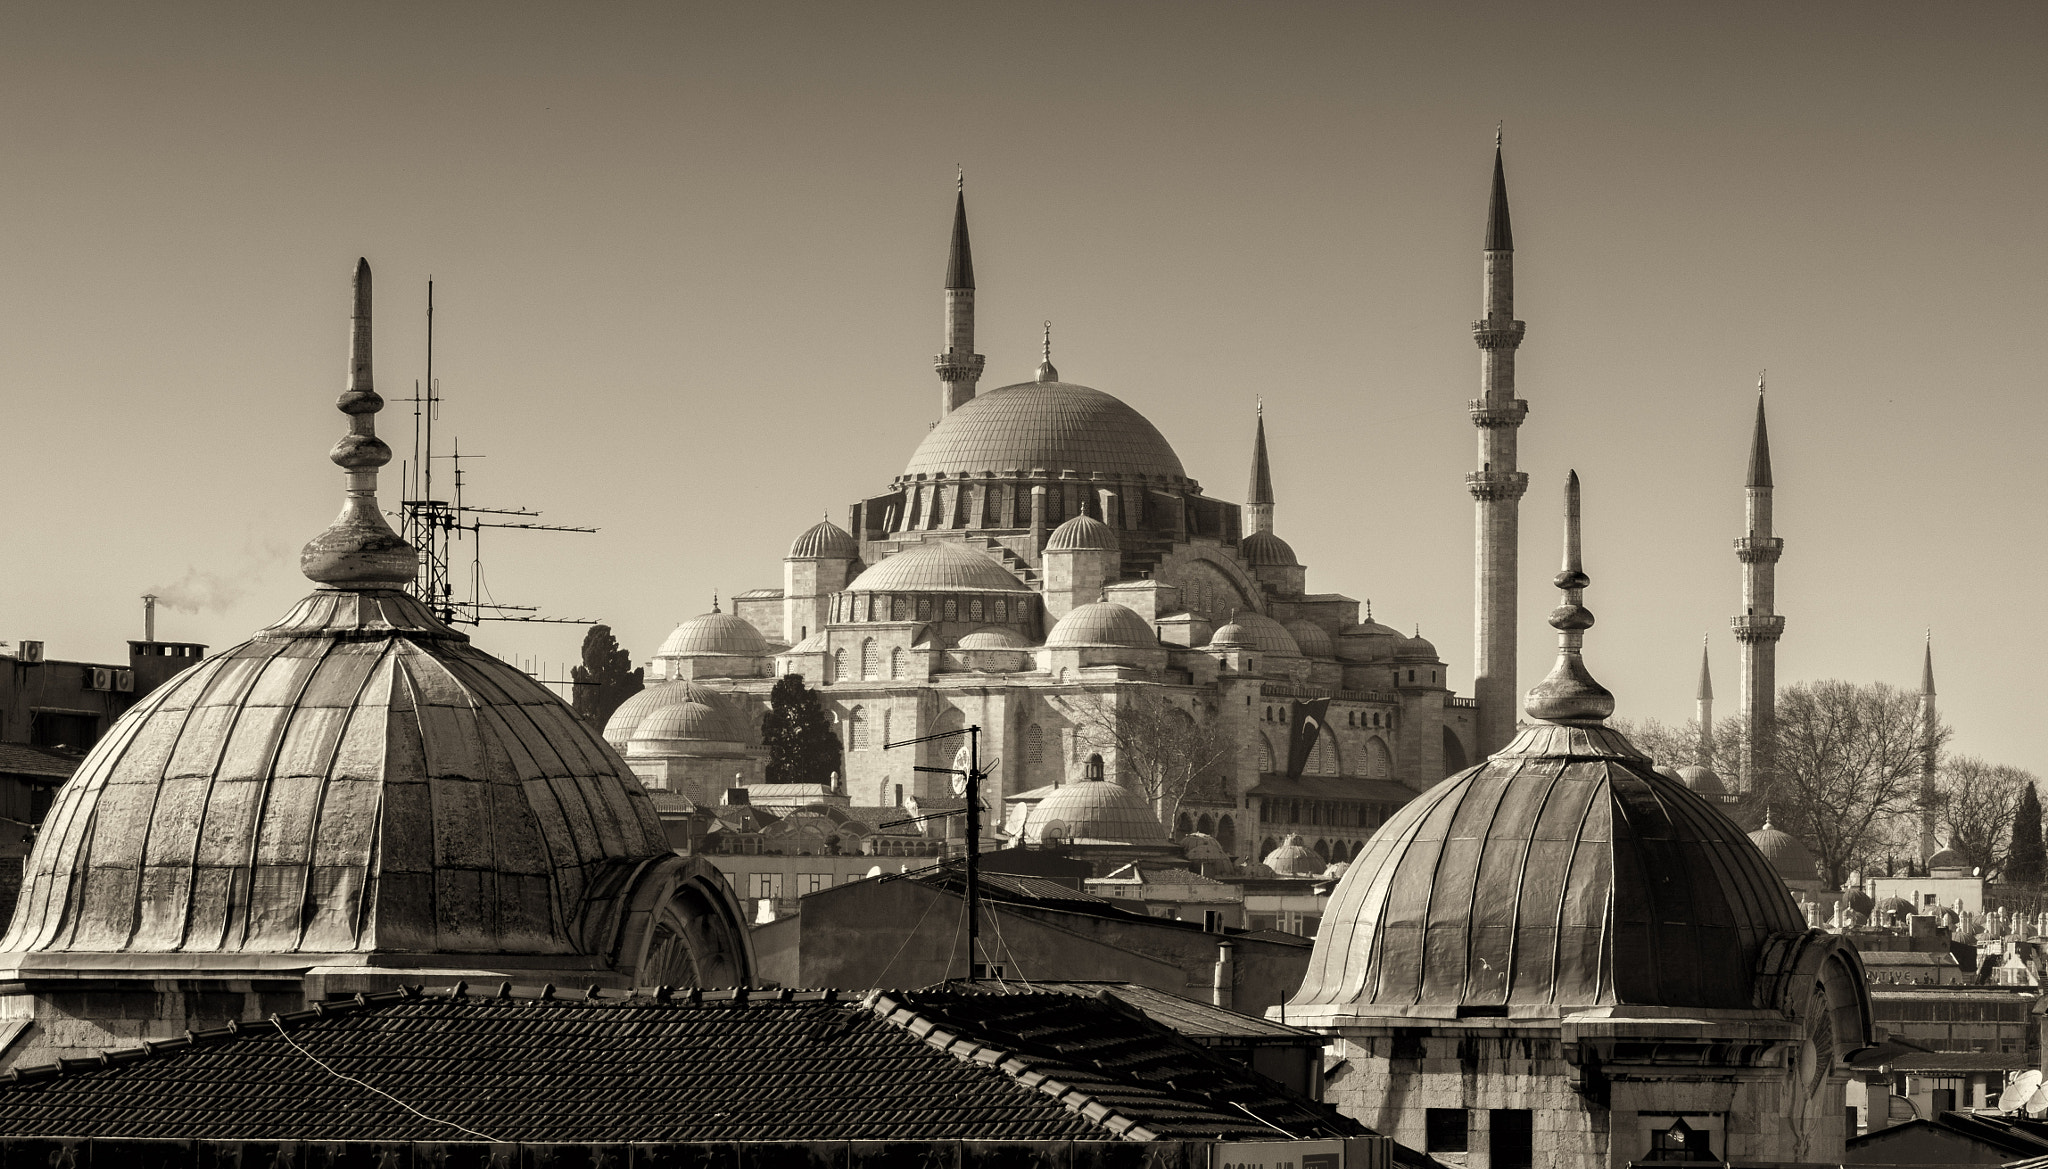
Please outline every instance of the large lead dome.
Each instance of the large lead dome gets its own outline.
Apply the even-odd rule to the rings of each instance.
[[[1054,476],[1068,470],[1085,479],[1090,476],[1145,478],[1177,483],[1185,480],[1183,466],[1168,442],[1144,416],[1114,396],[1086,386],[1058,381],[1035,381],[1006,386],[983,393],[950,412],[924,437],[901,478],[1027,474],[1039,469]]]

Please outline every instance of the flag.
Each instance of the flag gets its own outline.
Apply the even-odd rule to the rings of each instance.
[[[1318,737],[1324,729],[1324,722],[1331,699],[1322,698],[1291,703],[1291,732],[1286,778],[1299,779],[1313,755]]]

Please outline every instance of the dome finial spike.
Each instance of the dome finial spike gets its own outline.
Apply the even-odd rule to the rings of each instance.
[[[1060,376],[1051,359],[1051,322],[1046,320],[1043,326],[1044,330],[1042,350],[1042,361],[1037,371],[1036,380],[1041,383],[1057,382]]]
[[[714,589],[712,613],[721,613],[720,604],[720,600],[718,592]]]
[[[1559,631],[1557,659],[1549,675],[1529,691],[1523,708],[1532,718],[1555,723],[1599,725],[1614,711],[1614,696],[1590,676],[1581,657],[1585,630],[1594,624],[1594,616],[1583,604],[1583,591],[1590,582],[1582,567],[1580,483],[1575,471],[1568,473],[1565,494],[1565,531],[1562,569],[1553,582],[1565,595],[1561,604],[1550,613],[1549,623]]]
[[[366,259],[359,259],[353,275],[351,322],[350,361],[346,386],[335,406],[350,418],[350,430],[331,448],[329,458],[346,471],[346,495],[340,516],[301,550],[301,569],[307,577],[318,583],[339,588],[397,588],[412,584],[417,570],[417,552],[388,527],[376,500],[377,469],[391,460],[391,449],[375,435],[374,416],[385,404],[374,388],[372,361],[372,273]]]
[[[1503,144],[1503,140],[1504,120],[1497,121],[1495,141],[1497,151],[1501,149]]]
[[[964,195],[964,166],[960,164],[956,163],[956,192]]]

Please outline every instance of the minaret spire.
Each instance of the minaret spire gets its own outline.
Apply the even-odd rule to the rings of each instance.
[[[1263,405],[1261,400],[1256,411],[1255,437],[1250,481],[1243,511],[1245,529],[1250,533],[1271,532],[1273,528],[1274,510],[1274,499],[1266,437],[1263,424]]]
[[[1775,566],[1782,553],[1784,541],[1773,534],[1773,491],[1764,399],[1764,379],[1760,374],[1756,415],[1746,485],[1746,535],[1734,541],[1735,552],[1744,567],[1743,614],[1732,618],[1733,631],[1741,647],[1742,706],[1745,734],[1740,763],[1740,782],[1746,792],[1768,786],[1773,776],[1772,753],[1775,735],[1775,650],[1786,620],[1775,613]]]
[[[390,528],[379,508],[376,496],[378,468],[391,461],[391,449],[375,435],[374,416],[385,404],[374,388],[372,365],[372,274],[366,259],[359,259],[353,278],[350,363],[346,387],[335,404],[350,420],[350,430],[331,448],[330,459],[346,471],[346,494],[340,515],[301,550],[301,566],[305,576],[324,586],[342,589],[397,589],[413,584],[417,570],[417,552]]]
[[[1584,631],[1595,624],[1594,614],[1583,605],[1583,591],[1591,581],[1583,570],[1581,558],[1580,485],[1575,469],[1569,473],[1565,488],[1565,530],[1562,569],[1553,582],[1564,594],[1561,604],[1549,614],[1549,622],[1558,632],[1558,654],[1550,674],[1529,691],[1523,706],[1530,717],[1548,722],[1584,725],[1600,725],[1615,710],[1614,696],[1590,676],[1583,662]]]
[[[956,202],[945,282],[945,350],[935,358],[935,368],[942,382],[941,415],[973,399],[985,362],[984,356],[974,352],[975,283],[964,200],[964,169],[957,179]]]
[[[1714,753],[1713,696],[1709,657],[1709,638],[1703,634],[1701,663],[1696,696],[1696,719],[1699,727],[1698,738],[1698,761],[1701,766],[1712,767]]]
[[[1922,736],[1921,751],[1919,846],[1923,865],[1937,849],[1935,811],[1937,793],[1936,780],[1938,761],[1938,714],[1931,653],[1931,628],[1927,633],[1923,657],[1923,668],[1919,709]]]
[[[1469,402],[1470,415],[1478,433],[1478,470],[1465,476],[1476,505],[1474,694],[1478,707],[1477,745],[1482,756],[1501,749],[1512,735],[1518,691],[1516,672],[1519,501],[1527,489],[1527,475],[1517,470],[1517,433],[1528,413],[1528,403],[1515,395],[1515,359],[1526,325],[1514,317],[1514,253],[1499,131],[1483,248],[1483,317],[1471,327],[1482,358],[1482,396]]]

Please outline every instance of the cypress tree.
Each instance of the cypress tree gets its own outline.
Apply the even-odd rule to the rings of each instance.
[[[628,699],[644,688],[643,669],[631,667],[631,654],[620,646],[608,625],[598,624],[587,630],[581,649],[582,664],[572,669],[573,690],[571,706],[578,717],[593,730],[601,734],[611,715]]]
[[[823,710],[817,692],[806,687],[801,674],[788,674],[777,681],[770,691],[770,710],[763,719],[762,734],[769,757],[766,772],[766,782],[826,784],[833,773],[841,770],[841,744]]]
[[[2015,814],[2012,842],[2005,868],[2005,881],[2016,884],[2038,886],[2048,874],[2048,847],[2044,847],[2041,804],[2034,785],[2027,782],[2022,790]]]

